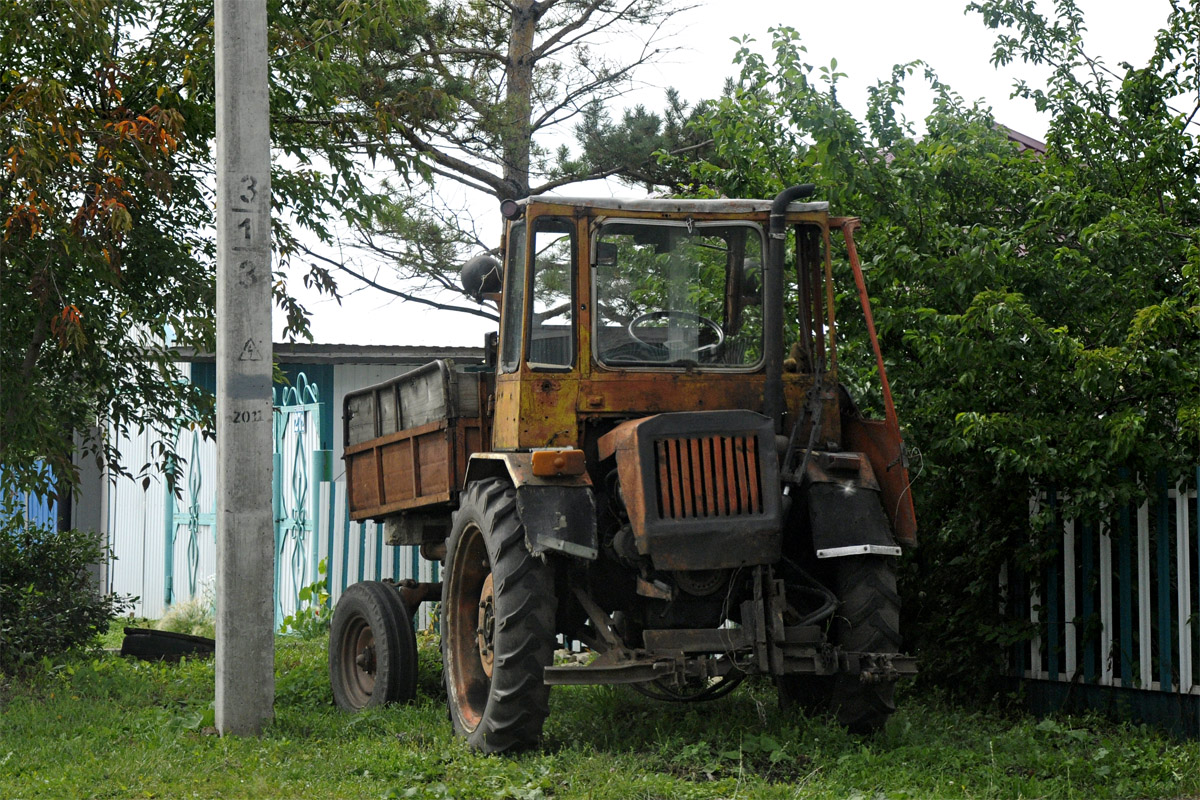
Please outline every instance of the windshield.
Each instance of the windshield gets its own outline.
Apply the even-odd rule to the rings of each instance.
[[[761,228],[751,223],[647,222],[625,220],[602,223],[594,245],[595,349],[598,362],[615,367],[697,367],[705,369],[752,369],[760,363],[762,355],[761,267],[764,247]]]

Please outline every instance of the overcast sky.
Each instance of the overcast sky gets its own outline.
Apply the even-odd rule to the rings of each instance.
[[[726,78],[734,75],[735,36],[750,35],[764,54],[770,47],[769,27],[783,24],[798,29],[811,64],[826,65],[836,57],[838,70],[847,74],[840,84],[839,99],[861,119],[866,103],[866,87],[890,75],[892,65],[920,59],[931,65],[941,79],[968,101],[978,99],[993,107],[997,121],[1032,137],[1043,139],[1048,122],[1027,102],[1009,98],[1014,80],[1020,76],[1033,83],[1045,77],[1020,64],[998,70],[989,63],[995,33],[984,26],[978,13],[963,13],[967,0],[922,0],[906,3],[889,0],[842,0],[836,3],[803,3],[796,0],[698,0],[698,8],[675,15],[668,27],[666,45],[680,48],[657,63],[643,68],[637,75],[640,87],[620,102],[627,107],[640,103],[659,109],[665,87],[675,87],[691,102],[718,95]],[[370,288],[346,295],[341,305],[301,294],[313,315],[313,332],[317,343],[478,346],[491,324],[460,313],[427,310],[415,304],[401,302]],[[1089,30],[1084,42],[1089,53],[1100,57],[1116,72],[1121,61],[1143,66],[1152,52],[1154,32],[1164,23],[1170,10],[1168,0],[1140,0],[1135,4],[1113,0],[1075,0],[1084,11]],[[910,120],[919,121],[930,108],[930,97],[917,77],[908,82],[905,109]],[[596,187],[591,191],[623,194],[632,190]],[[354,279],[347,276],[342,279],[343,291],[352,292]],[[499,212],[486,223],[499,231]],[[477,216],[488,217],[487,209],[474,209]],[[854,209],[838,209],[839,213],[854,214]],[[294,291],[300,291],[299,280],[293,280]]]

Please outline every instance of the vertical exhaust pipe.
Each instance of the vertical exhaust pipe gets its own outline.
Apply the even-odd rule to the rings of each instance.
[[[786,252],[786,210],[791,202],[812,196],[816,185],[809,183],[789,187],[778,194],[772,202],[769,223],[768,251],[764,273],[764,305],[767,316],[764,337],[766,379],[764,393],[764,414],[773,420],[776,433],[782,433],[782,423],[785,406],[782,377],[783,361],[784,302],[783,275]]]

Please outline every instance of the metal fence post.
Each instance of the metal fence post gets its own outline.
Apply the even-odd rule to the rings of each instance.
[[[309,548],[309,569],[308,584],[317,583],[319,577],[320,548],[319,544],[322,519],[320,503],[321,486],[329,482],[332,476],[332,450],[312,450],[310,473],[311,508],[312,532]],[[326,574],[330,572],[331,566],[327,561]],[[331,528],[328,533],[331,538],[333,533]]]

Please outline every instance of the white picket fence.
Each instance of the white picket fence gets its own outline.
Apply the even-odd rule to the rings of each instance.
[[[1015,570],[1005,576],[1014,613],[1026,613],[1038,634],[1016,653],[1018,674],[1029,679],[1200,696],[1200,523],[1195,490],[1186,491],[1181,484],[1170,488],[1162,486],[1156,498],[1135,508],[1113,509],[1099,515],[1098,523],[1059,518],[1062,530],[1061,545],[1052,563],[1044,570],[1018,577]],[[1031,501],[1031,513],[1039,512],[1042,503],[1056,503],[1052,493]]]

